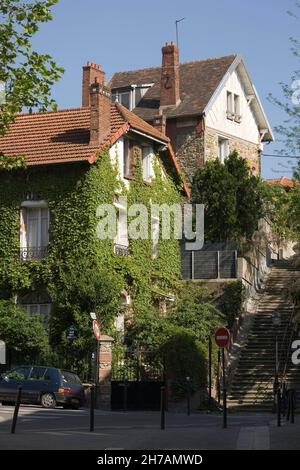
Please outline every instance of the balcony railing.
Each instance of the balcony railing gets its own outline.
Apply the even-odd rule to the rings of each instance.
[[[123,256],[129,256],[130,253],[129,248],[130,247],[122,245],[116,244],[114,246],[114,251],[116,255]]]
[[[25,261],[35,259],[42,259],[46,257],[48,252],[48,247],[46,246],[44,247],[21,247],[20,250],[20,259],[21,261]]]

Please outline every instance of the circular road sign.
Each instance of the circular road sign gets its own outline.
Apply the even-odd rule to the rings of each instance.
[[[95,336],[97,340],[100,340],[100,334],[101,336],[100,329],[99,325],[97,321],[97,320],[93,320],[93,331]]]
[[[226,347],[228,343],[230,338],[230,334],[228,330],[226,328],[222,327],[223,328],[218,328],[215,333],[215,341],[218,347],[222,348]]]

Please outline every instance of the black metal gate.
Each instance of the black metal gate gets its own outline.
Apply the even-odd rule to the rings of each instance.
[[[151,351],[137,348],[133,349],[113,350],[111,394],[111,410],[159,410],[160,406],[160,389],[164,382],[164,366],[163,361],[160,355],[157,351]]]

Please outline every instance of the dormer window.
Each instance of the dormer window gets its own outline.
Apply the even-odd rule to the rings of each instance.
[[[153,83],[149,84],[134,84],[129,87],[125,88],[116,89],[112,91],[112,102],[118,101],[119,102],[128,109],[131,110],[135,108],[144,96],[148,90],[153,84]]]
[[[131,90],[127,91],[117,91],[113,92],[112,96],[112,100],[113,102],[117,101],[130,110],[132,109],[131,100],[132,102],[131,94],[132,94]]]

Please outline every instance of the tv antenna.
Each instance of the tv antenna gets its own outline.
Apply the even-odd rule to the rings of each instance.
[[[178,24],[187,18],[182,18],[180,19],[179,19],[175,21],[176,29],[176,42],[177,48],[179,48],[179,44],[178,31]]]

